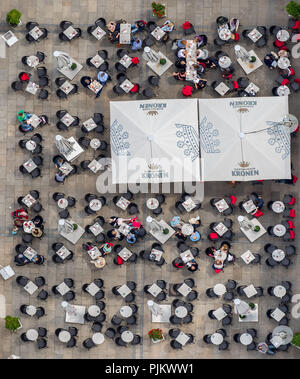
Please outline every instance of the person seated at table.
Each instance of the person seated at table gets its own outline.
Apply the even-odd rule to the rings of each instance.
[[[176,42],[177,47],[183,49],[187,48],[186,47],[187,41],[183,39],[177,39]]]
[[[203,63],[205,63],[206,67],[210,69],[216,69],[218,66],[218,61],[210,57],[206,58],[208,59],[203,60]]]
[[[32,260],[33,263],[36,264],[40,265],[43,264],[44,260],[44,257],[41,255],[36,255]]]
[[[196,90],[200,90],[205,88],[207,84],[207,80],[203,78],[199,78],[197,81],[194,81],[194,86]]]
[[[109,224],[115,227],[119,227],[122,223],[123,224],[127,222],[130,222],[131,219],[124,219],[120,217],[112,216],[109,220]]]
[[[272,53],[268,53],[264,58],[264,62],[269,69],[272,70],[277,67],[277,63],[278,57],[275,53],[271,52]]]
[[[180,60],[176,60],[174,65],[176,65],[174,66],[180,69],[186,69],[186,60],[184,59],[178,59]]]
[[[266,342],[262,342],[257,345],[257,351],[264,354],[274,355],[276,353],[275,349],[276,349],[271,343],[267,344]]]
[[[176,268],[179,269],[184,267],[184,263],[182,259],[180,257],[178,258],[177,258],[172,261],[172,265]]]
[[[198,270],[198,265],[197,263],[194,259],[186,263],[187,269],[189,271],[193,272]]]
[[[174,71],[173,76],[176,80],[180,80],[182,81],[186,80],[186,74],[185,70],[184,72],[178,71],[180,72],[175,72]]]
[[[42,223],[43,225],[43,218],[40,216],[39,215],[35,216],[31,221],[36,225],[34,226],[38,227],[42,228],[43,227]]]
[[[253,202],[256,206],[258,209],[262,209],[263,205],[264,205],[264,201],[261,195],[259,195],[255,192],[251,193],[251,194],[254,198]]]
[[[19,228],[21,228],[22,227],[24,222],[25,222],[25,220],[15,219],[14,222],[14,227]]]
[[[64,181],[66,177],[66,175],[60,171],[58,171],[55,175],[55,181],[60,182],[64,182]]]
[[[168,33],[172,32],[175,26],[174,23],[173,23],[169,20],[168,20],[162,25],[161,29],[165,32]]]
[[[29,118],[33,115],[28,113],[27,113],[24,120],[21,123],[20,128],[25,132],[34,130],[34,129],[30,124]]]
[[[133,228],[131,229],[137,229],[141,228],[141,222],[137,220],[137,217],[133,217],[135,218],[130,219],[129,223],[127,224]]]
[[[213,247],[208,247],[205,251],[206,255],[212,258],[214,258],[214,254],[216,251],[217,250]]]
[[[33,115],[29,113],[28,113],[23,110],[20,110],[17,115],[18,121],[22,122],[23,121],[24,121],[28,119]]]
[[[174,235],[179,239],[185,241],[187,238],[187,236],[183,234],[181,230],[177,231],[176,231]]]
[[[136,26],[137,24],[138,29],[140,32],[144,31],[147,23],[145,20],[137,20],[139,21],[135,21]]]
[[[107,232],[107,237],[114,240],[122,241],[124,239],[124,235],[120,233],[117,229],[112,229]]]
[[[118,42],[120,34],[120,23],[117,23],[113,21],[110,21],[107,25],[107,29],[109,30],[108,37],[111,41],[112,42]]]
[[[140,38],[134,37],[131,40],[131,50],[133,51],[140,50],[142,46],[142,40]]]
[[[230,248],[230,244],[228,242],[224,241],[225,242],[222,242],[220,246],[220,250],[226,253],[228,252]]]
[[[87,88],[92,82],[92,78],[88,76],[83,76],[80,80],[81,83],[83,87]]]
[[[178,58],[183,58],[185,59],[186,57],[186,53],[187,55],[186,49],[180,49],[176,52],[178,53],[176,54]]]
[[[192,218],[189,220],[189,223],[193,226],[194,230],[195,230],[201,226],[201,221],[199,216]]]
[[[54,161],[54,163],[56,167],[57,168],[61,167],[63,165],[64,161],[64,159],[60,156],[56,156],[53,161]]]
[[[39,238],[42,237],[43,233],[42,229],[38,227],[35,227],[32,231],[31,233],[33,237]]]
[[[19,254],[14,257],[14,262],[18,265],[24,265],[30,263],[30,260],[26,258],[23,254]]]
[[[199,35],[195,37],[194,40],[197,44],[197,48],[199,48],[205,46],[207,43],[207,36],[205,35]]]
[[[28,214],[24,209],[20,208],[20,209],[15,210],[17,211],[12,212],[12,217],[17,218],[19,218],[21,220],[28,220]]]
[[[219,273],[221,271],[223,271],[224,267],[224,265],[222,261],[220,260],[215,260],[215,261],[212,266],[212,268],[216,271],[214,272]]]
[[[14,226],[11,233],[13,235],[17,235],[18,231],[19,231],[19,227],[18,226]],[[19,220],[14,220],[17,221]]]
[[[109,79],[109,75],[105,72],[103,71],[99,71],[98,75],[97,73],[97,78],[100,83],[104,86]]]
[[[137,241],[136,237],[133,233],[129,233],[126,238],[127,242],[131,244],[133,244]]]
[[[112,247],[115,245],[111,243],[106,243],[102,244],[99,248],[100,253],[101,251],[101,256],[107,255],[107,254],[111,253],[112,249]]]

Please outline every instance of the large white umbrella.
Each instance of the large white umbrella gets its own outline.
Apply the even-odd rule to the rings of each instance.
[[[220,99],[199,99],[200,132],[202,173],[204,181],[248,181],[270,179],[291,179],[290,160],[290,133],[288,128],[282,124],[283,117],[288,113],[288,97],[258,97],[244,98]]]
[[[240,315],[247,315],[250,311],[251,310],[250,306],[246,302],[239,299],[234,299],[234,309],[235,313],[236,313]]]
[[[57,65],[59,69],[64,69],[62,68],[67,67],[69,66],[71,62],[71,58],[70,57],[67,53],[60,51],[54,51],[53,55],[56,59]]]
[[[158,304],[151,300],[148,300],[147,304],[149,309],[150,309],[151,313],[155,316],[158,316],[163,314],[162,310],[159,305],[160,304]]]
[[[112,162],[112,177],[113,183],[133,183],[188,182],[200,180],[198,116],[196,99],[188,100],[156,100],[121,102],[110,102],[110,109],[111,124],[110,131]]]
[[[55,142],[55,144],[57,148],[60,153],[66,156],[75,151],[75,148],[73,147],[74,143],[59,135],[56,135]]]

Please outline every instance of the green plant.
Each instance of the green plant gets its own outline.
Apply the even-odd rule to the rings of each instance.
[[[74,231],[77,230],[78,226],[77,224],[73,224],[73,229]]]
[[[70,68],[72,69],[70,70],[75,70],[77,68],[77,64],[76,63],[72,63]]]
[[[148,333],[149,337],[154,340],[162,340],[163,338],[163,333],[161,329],[151,329]]]
[[[297,19],[300,17],[300,4],[294,1],[291,1],[287,4],[286,9],[287,13],[294,18]]]
[[[153,14],[157,16],[159,18],[163,17],[164,15],[165,17],[165,6],[162,4],[153,2],[152,4],[152,8]]]
[[[247,316],[243,315],[239,315],[240,320],[241,319],[243,319]]]
[[[255,62],[256,61],[256,57],[255,56],[251,56],[250,59],[251,62]]]
[[[294,335],[291,343],[296,346],[299,347],[300,347],[300,333],[295,333]]]
[[[160,60],[160,64],[162,65],[166,64],[166,59],[162,58]]]
[[[249,307],[252,309],[256,308],[255,307],[255,304],[253,303],[248,303]]]
[[[19,319],[18,317],[6,316],[5,319],[5,326],[8,330],[15,331],[21,326],[20,323]]]
[[[163,228],[163,234],[168,234],[169,233],[169,229],[165,228],[164,230]]]
[[[253,231],[258,232],[260,231],[260,228],[257,224],[255,227],[254,225]]]
[[[6,20],[10,25],[15,25],[17,26],[19,24],[21,16],[22,16],[21,12],[16,9],[12,9],[11,11],[7,13]]]

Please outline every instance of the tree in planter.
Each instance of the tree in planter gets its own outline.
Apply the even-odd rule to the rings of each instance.
[[[21,325],[18,317],[6,316],[5,319],[5,327],[9,330],[13,331],[13,332],[17,330]]]
[[[165,6],[162,4],[153,2],[152,4],[152,8],[153,14],[159,18],[161,18],[165,16]]]
[[[294,345],[299,348],[300,348],[300,333],[295,333],[291,342],[292,344],[293,345]]]
[[[287,4],[286,9],[287,13],[295,19],[299,19],[300,15],[300,4],[294,1],[291,1]]]
[[[11,26],[17,26],[19,23],[22,15],[21,12],[16,9],[12,9],[11,11],[7,13],[6,20]]]

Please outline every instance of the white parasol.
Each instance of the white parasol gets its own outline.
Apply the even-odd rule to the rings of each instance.
[[[69,141],[63,137],[59,135],[56,135],[55,140],[55,144],[60,153],[66,156],[75,151],[74,147],[72,146],[75,144]]]
[[[53,55],[56,59],[58,68],[61,69],[62,69],[69,66],[71,62],[71,58],[70,57],[67,53],[60,51],[54,51]]]
[[[234,48],[235,54],[237,59],[239,59],[239,58],[244,61],[245,61],[249,60],[250,56],[250,55],[245,48],[239,45],[235,45]]]
[[[249,305],[245,302],[239,299],[234,299],[234,309],[235,313],[236,313],[240,315],[247,315],[250,311],[251,309]]]
[[[158,304],[151,300],[148,300],[147,304],[149,309],[150,309],[151,313],[155,316],[163,315],[163,312],[161,308]]]
[[[73,232],[74,230],[73,224],[67,220],[65,219],[60,219],[58,222],[58,229],[59,233],[61,232],[68,233],[68,234]]]

